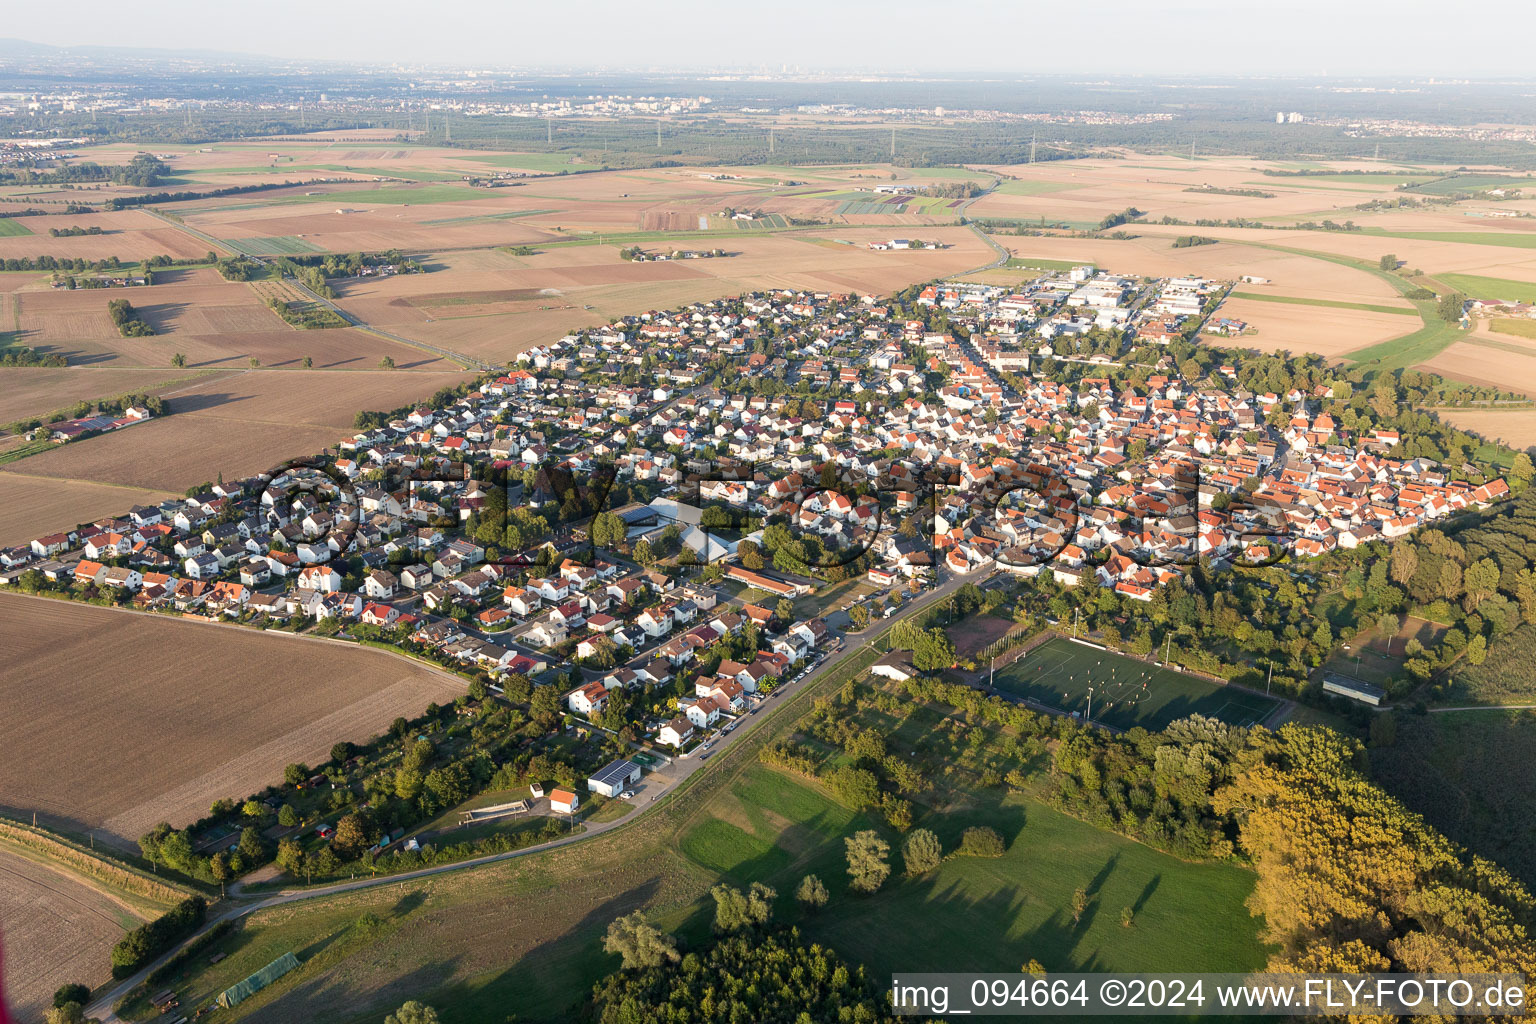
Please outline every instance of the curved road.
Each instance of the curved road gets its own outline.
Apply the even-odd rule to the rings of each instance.
[[[979,576],[954,577],[916,598],[889,620],[875,620],[864,631],[845,633],[845,646],[836,657],[829,657],[796,682],[780,687],[756,715],[745,715],[730,735],[719,736],[714,742],[710,764],[696,754],[673,762],[674,775],[669,787],[634,812],[614,821],[586,825],[586,831],[527,848],[391,875],[352,880],[318,887],[278,892],[266,897],[244,897],[232,893],[232,902],[193,935],[133,975],[94,998],[85,1013],[107,1024],[125,1024],[112,1007],[150,973],[173,957],[176,952],[223,921],[232,921],[268,908],[447,873],[526,856],[583,841],[626,826],[642,817],[675,791],[694,774],[720,765],[719,753],[743,735],[780,716],[789,703],[783,697],[806,690],[898,622],[947,597],[966,582],[983,583],[991,574]]]

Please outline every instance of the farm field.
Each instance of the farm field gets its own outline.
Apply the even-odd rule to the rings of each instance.
[[[361,408],[388,410],[426,398],[439,389],[469,379],[466,373],[403,373],[399,371],[260,370],[220,377],[179,390],[173,399],[175,414],[39,454],[4,467],[4,471],[71,481],[93,481],[180,492],[221,472],[231,479],[260,472],[288,459],[312,454],[352,432],[354,411]]]
[[[1529,348],[1530,343],[1521,344],[1520,339],[1509,338],[1507,344],[1497,340],[1495,335],[1464,336],[1429,359],[1418,364],[1418,368],[1436,372],[1453,379],[1494,386],[1520,394],[1536,397],[1536,348]]]
[[[1056,636],[995,674],[994,688],[1061,711],[1088,714],[1089,688],[1093,688],[1092,720],[1123,730],[1138,726],[1157,731],[1178,719],[1197,713],[1241,726],[1263,721],[1281,702],[1220,685]]]
[[[109,953],[123,933],[146,919],[82,878],[51,867],[8,846],[0,844],[0,933],[5,937],[6,998],[20,1021],[41,1021],[55,990],[67,981],[95,986],[110,980]]]
[[[1459,429],[1475,433],[1517,449],[1536,447],[1536,405],[1512,408],[1447,408],[1434,410],[1439,419],[1452,424]]]
[[[1410,316],[1389,312],[1228,298],[1217,315],[1241,320],[1257,331],[1232,340],[1243,347],[1267,351],[1313,352],[1331,357],[1409,334],[1420,325],[1411,307],[1405,310]],[[1214,344],[1229,344],[1227,339],[1207,338]]]
[[[146,369],[106,367],[0,367],[0,423],[7,423],[26,417],[38,417],[67,407],[77,401],[107,398],[127,393],[153,393],[174,382],[198,376],[183,369]]]
[[[186,260],[204,255],[208,249],[207,244],[174,224],[143,210],[80,214],[51,214],[25,218],[26,233],[8,234],[0,229],[0,259],[47,255],[57,258],[98,260],[114,256],[127,264],[160,254]],[[54,237],[49,233],[53,229],[65,230],[74,227],[101,227],[101,233]],[[20,225],[20,220],[3,219],[3,224]]]
[[[737,232],[725,240],[692,241],[684,234],[641,243],[652,248],[715,244],[735,254],[729,258],[637,264],[620,260],[617,243],[548,247],[533,256],[516,257],[496,250],[433,256],[441,268],[427,274],[347,282],[338,292],[338,304],[350,313],[379,328],[494,362],[504,362],[531,345],[621,315],[771,288],[803,288],[879,294],[986,263],[995,255],[969,231],[950,227],[927,232],[953,246],[948,250],[872,252],[864,242],[890,236],[890,230],[845,227],[834,234],[852,245],[821,245],[811,236]]]
[[[98,518],[120,514],[134,505],[156,503],[177,495],[167,491],[123,486],[79,480],[66,480],[30,475],[25,471],[31,460],[21,460],[8,466],[0,482],[0,547],[25,543],[36,537],[71,528]]]
[[[430,702],[446,703],[464,690],[456,680],[381,652],[63,602],[0,594],[0,653],[10,669],[0,681],[0,739],[10,753],[0,765],[3,812],[20,818],[37,811],[40,821],[78,834],[88,831],[125,845],[162,820],[183,826],[205,814],[214,799],[243,796],[270,784],[290,762],[321,762],[337,739],[370,739],[399,714],[416,715]]]
[[[1536,281],[1518,280],[1457,273],[1436,273],[1436,278],[1447,286],[1473,298],[1496,299],[1529,303],[1536,302]]]
[[[1528,319],[1504,318],[1494,318],[1489,322],[1489,327],[1492,332],[1505,334],[1525,338],[1536,339],[1536,320]]]

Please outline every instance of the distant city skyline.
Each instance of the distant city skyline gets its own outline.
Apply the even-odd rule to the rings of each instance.
[[[906,0],[831,2],[787,0],[771,8],[674,0],[639,4],[594,0],[575,6],[464,0],[430,6],[387,0],[365,6],[274,0],[252,7],[160,0],[141,17],[124,18],[122,4],[85,0],[68,6],[13,4],[0,35],[51,45],[218,51],[295,60],[448,65],[465,67],[738,69],[780,72],[785,65],[806,72],[979,73],[1355,76],[1490,78],[1533,77],[1528,59],[1518,47],[1450,45],[1444,31],[1453,12],[1427,0],[1299,0],[1267,7],[1200,0],[1105,0],[1087,7],[986,0],[955,8]],[[1479,6],[1471,29],[1518,25],[1530,15],[1524,1],[1491,0]]]

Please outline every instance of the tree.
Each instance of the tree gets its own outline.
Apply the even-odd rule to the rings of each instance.
[[[311,356],[305,356],[301,361],[301,366],[306,369],[312,368],[313,364],[313,360]]]
[[[242,830],[239,845],[239,852],[249,866],[265,861],[266,850],[259,830],[254,826],[247,826]]]
[[[680,959],[675,939],[646,922],[643,913],[637,911],[610,922],[602,946],[607,953],[621,955],[623,968],[635,970],[658,967],[665,963],[676,962]]]
[[[395,368],[395,363],[391,356],[386,355],[380,359],[378,365],[380,369],[391,370]]]
[[[1471,639],[1466,648],[1466,656],[1469,663],[1473,665],[1481,665],[1487,658],[1487,641],[1483,635],[1479,634]]]
[[[926,828],[913,831],[907,838],[903,846],[903,857],[906,874],[913,876],[920,875],[936,869],[942,861],[942,846],[936,834]]]
[[[711,893],[716,903],[715,927],[718,932],[728,932],[766,925],[771,919],[773,902],[777,897],[776,891],[760,882],[753,882],[746,893],[722,883],[712,888]]]
[[[288,764],[284,771],[284,779],[287,784],[293,786],[302,785],[308,778],[310,773],[308,767],[300,763]]]
[[[851,879],[851,887],[860,892],[873,893],[881,887],[890,874],[890,866],[888,862],[889,844],[872,830],[862,830],[845,840],[848,873]]]
[[[633,547],[631,553],[635,561],[642,565],[650,565],[656,560],[650,542],[642,537]]]
[[[44,1024],[95,1024],[98,1018],[85,1018],[82,1003],[71,1001],[59,1006],[53,1007],[47,1011],[44,1017]]]
[[[1452,323],[1456,323],[1462,318],[1465,301],[1465,296],[1459,293],[1451,292],[1441,296],[1437,304],[1437,313],[1441,320]]]
[[[1001,857],[1005,851],[1005,844],[1000,834],[990,827],[984,826],[971,826],[963,832],[961,842],[957,852],[962,855],[981,857]]]
[[[183,368],[186,364],[186,358],[184,354],[178,352],[172,355],[171,362],[172,366],[178,368]]]
[[[861,631],[868,627],[872,618],[869,606],[861,603],[851,606],[848,610],[849,618],[854,627],[855,631]]]
[[[339,765],[344,763],[352,757],[354,752],[354,748],[351,742],[343,740],[338,742],[331,747],[330,756],[331,760]]]
[[[439,1024],[440,1019],[435,1008],[411,999],[405,1003],[394,1013],[385,1018],[384,1024]]]
[[[289,874],[296,877],[303,873],[306,854],[298,842],[290,838],[285,838],[279,841],[278,849],[275,861],[279,867]]]
[[[1074,891],[1071,902],[1071,907],[1074,924],[1079,923],[1082,916],[1088,908],[1090,902],[1087,891],[1080,887]]]
[[[1536,473],[1536,469],[1529,454],[1523,451],[1516,453],[1511,464],[1510,475],[1513,479],[1523,483],[1529,483]]]
[[[795,897],[797,901],[809,910],[818,910],[826,905],[830,896],[825,886],[815,874],[807,874],[796,889]]]
[[[777,603],[775,610],[775,615],[783,622],[788,623],[794,621],[794,609],[793,602],[787,598],[781,598]]]
[[[259,359],[255,357],[250,357],[248,361],[249,365],[252,369],[260,367],[261,363]]]
[[[91,989],[86,985],[78,983],[71,983],[61,986],[55,993],[53,999],[53,1007],[58,1008],[70,1002],[78,1003],[83,1006],[90,998]]]
[[[1134,909],[1130,906],[1124,906],[1121,912],[1121,926],[1128,929],[1133,924],[1134,918]]]
[[[291,804],[284,803],[280,808],[278,814],[278,824],[290,828],[299,825],[299,818],[296,811]]]
[[[1380,257],[1378,266],[1380,270],[1388,272],[1396,272],[1398,265],[1398,258],[1393,254],[1388,254]]]
[[[342,817],[338,822],[332,842],[332,846],[341,858],[349,860],[359,855],[368,846],[367,824],[359,813],[351,813]]]

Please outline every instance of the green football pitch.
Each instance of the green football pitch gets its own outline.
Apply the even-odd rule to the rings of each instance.
[[[999,691],[1024,697],[1056,710],[1087,716],[1091,697],[1092,720],[1122,730],[1138,726],[1157,732],[1178,719],[1198,714],[1238,725],[1250,725],[1265,719],[1280,701],[1231,688],[1057,636],[995,674],[992,685]]]

